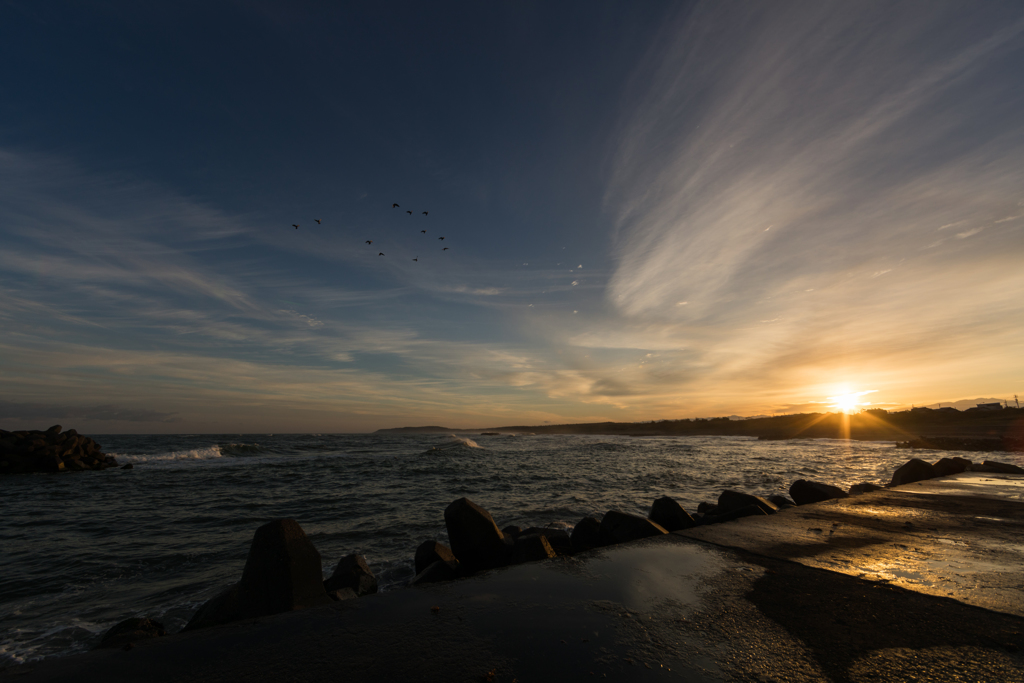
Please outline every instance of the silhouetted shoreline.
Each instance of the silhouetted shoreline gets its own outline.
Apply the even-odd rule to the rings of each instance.
[[[1012,442],[1024,441],[1024,409],[1008,408],[997,410],[918,409],[896,412],[871,410],[851,415],[840,413],[809,413],[736,420],[726,417],[624,423],[610,422],[551,425],[520,425],[471,429],[431,426],[382,429],[374,433],[472,433],[491,432],[525,434],[574,434],[652,436],[748,436],[762,439],[841,438],[870,441],[893,441],[904,442],[937,437],[964,439],[999,439]]]

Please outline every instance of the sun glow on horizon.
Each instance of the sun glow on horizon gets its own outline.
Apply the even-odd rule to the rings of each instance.
[[[830,407],[835,408],[837,411],[849,414],[858,412],[861,406],[869,405],[869,402],[863,402],[858,400],[863,396],[870,393],[874,393],[878,390],[866,390],[864,391],[847,393],[827,398],[831,402]]]

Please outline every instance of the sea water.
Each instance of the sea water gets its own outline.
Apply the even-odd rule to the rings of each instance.
[[[0,666],[93,648],[109,626],[129,617],[151,617],[177,632],[204,601],[240,577],[255,528],[270,520],[287,517],[297,520],[322,555],[325,577],[347,553],[363,554],[384,591],[400,589],[413,577],[413,556],[418,543],[432,538],[447,543],[443,511],[452,500],[465,496],[489,510],[499,525],[548,526],[570,529],[580,518],[614,509],[646,515],[654,499],[668,494],[690,511],[728,487],[758,494],[786,493],[793,480],[805,478],[845,487],[861,482],[886,483],[897,466],[916,454],[933,460],[946,454],[897,450],[893,443],[834,440],[759,441],[742,437],[655,437],[539,435],[208,435],[96,436],[106,452],[135,469],[46,475],[14,475],[0,478]],[[969,453],[964,457],[1024,464],[1023,455]]]

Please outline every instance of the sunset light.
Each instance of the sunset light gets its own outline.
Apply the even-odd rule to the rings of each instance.
[[[1024,544],[1024,267],[1024,0],[815,0],[639,2],[316,2],[0,1],[0,548],[0,679],[61,680],[345,680],[349,683],[633,679],[1002,680],[1024,681]]]
[[[875,392],[877,390],[868,390],[860,392],[847,393],[827,398],[831,402],[829,406],[839,412],[850,414],[858,412],[862,406],[870,405],[866,402],[862,402],[860,399],[867,394]]]

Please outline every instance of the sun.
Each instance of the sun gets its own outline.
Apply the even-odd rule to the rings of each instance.
[[[862,406],[871,404],[859,400],[867,394],[874,393],[878,390],[865,390],[867,391],[852,392],[830,397],[827,399],[832,403],[828,406],[840,412],[850,414],[858,412]]]
[[[829,398],[833,401],[832,407],[836,408],[839,412],[850,413],[857,412],[859,404],[858,400],[861,396],[858,394],[848,394]]]

